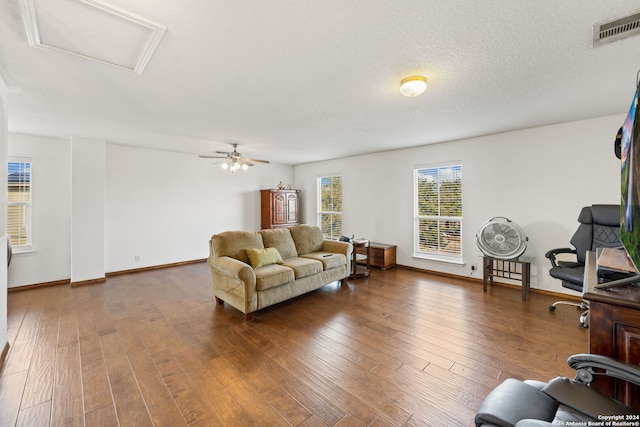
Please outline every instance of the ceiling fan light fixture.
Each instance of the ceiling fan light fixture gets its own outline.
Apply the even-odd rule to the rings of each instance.
[[[200,155],[199,158],[216,159],[222,159],[220,163],[222,169],[234,173],[238,170],[242,169],[243,171],[247,171],[249,167],[254,166],[254,162],[267,164],[271,163],[267,160],[244,157],[237,150],[237,144],[232,144],[233,148],[233,152],[216,151],[216,155]]]
[[[412,76],[402,79],[400,85],[400,90],[401,94],[407,97],[415,97],[423,93],[427,88],[427,79],[422,76]]]

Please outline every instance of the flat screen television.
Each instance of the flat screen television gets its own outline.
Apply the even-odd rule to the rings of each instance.
[[[621,129],[620,151],[621,167],[621,195],[620,203],[621,207],[620,230],[620,239],[630,259],[634,264],[636,271],[640,271],[640,166],[640,111],[637,107],[640,86],[636,81],[636,88],[630,108]],[[624,279],[612,281],[595,287],[599,288],[608,288],[625,285],[631,283],[640,282],[640,275],[633,274],[629,277]]]
[[[640,267],[640,166],[640,120],[638,116],[640,112],[637,108],[638,96],[637,88],[629,110],[622,127],[621,144],[621,217],[620,240],[636,268]]]

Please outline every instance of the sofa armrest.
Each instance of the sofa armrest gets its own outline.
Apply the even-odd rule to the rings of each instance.
[[[211,268],[212,272],[240,280],[251,286],[252,284],[255,289],[256,277],[255,272],[251,266],[243,262],[230,257],[224,256],[220,257],[214,256],[210,256],[208,262]]]
[[[258,309],[257,302],[256,275],[252,267],[248,264],[231,257],[223,256],[218,257],[212,255],[208,259],[212,277],[214,294],[218,300],[218,303],[225,302],[229,304],[247,315],[245,319],[250,320],[252,313]]]
[[[324,240],[322,250],[326,252],[341,254],[345,255],[347,261],[349,260],[353,251],[353,245],[347,242],[332,240]]]

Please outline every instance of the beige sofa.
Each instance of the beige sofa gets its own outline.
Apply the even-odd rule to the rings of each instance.
[[[289,299],[319,288],[333,282],[345,280],[350,272],[349,261],[353,248],[350,243],[338,241],[325,240],[319,227],[308,225],[298,225],[287,228],[267,229],[256,232],[240,231],[228,231],[213,235],[210,240],[210,254],[208,261],[211,270],[214,294],[218,304],[227,303],[244,313],[246,320],[251,320],[255,311]]]

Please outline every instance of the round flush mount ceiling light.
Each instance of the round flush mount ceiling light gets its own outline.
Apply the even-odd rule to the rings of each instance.
[[[427,88],[427,79],[422,76],[413,76],[405,78],[401,81],[400,86],[400,90],[401,94],[407,97],[414,97],[419,95],[423,93]]]

